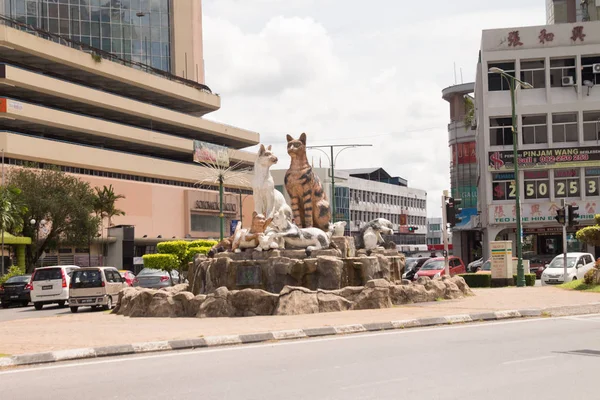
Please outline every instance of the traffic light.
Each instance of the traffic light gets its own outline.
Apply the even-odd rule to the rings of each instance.
[[[557,215],[556,214],[555,219],[559,224],[564,225],[565,223],[565,209],[563,208],[561,208],[556,211]]]
[[[570,226],[574,226],[578,224],[577,218],[578,219],[579,218],[579,214],[577,212],[579,208],[578,206],[568,205],[568,212],[569,210],[568,219],[568,225]]]
[[[408,230],[409,233],[413,233],[417,231],[418,229],[418,227],[414,226],[410,226],[409,225]]]
[[[451,227],[453,227],[463,221],[458,215],[462,212],[462,208],[460,207],[461,199],[450,198],[446,204],[446,211],[447,223],[449,223]]]

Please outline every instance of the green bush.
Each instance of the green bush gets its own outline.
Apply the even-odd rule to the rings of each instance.
[[[171,272],[170,271],[178,268],[179,266],[178,260],[176,256],[171,254],[148,254],[143,256],[144,267],[147,268],[162,270]]]
[[[534,274],[525,274],[526,287],[527,286],[535,286],[536,279],[536,275]],[[517,274],[513,275],[513,279],[516,286],[517,280]]]
[[[24,275],[25,271],[17,266],[13,266],[9,268],[8,272],[4,275],[0,277],[0,285],[4,284],[7,280],[14,276]]]
[[[594,274],[597,269],[595,268],[593,268],[587,272],[586,273],[584,276],[584,283],[588,285],[592,285],[594,282]]]
[[[485,274],[467,273],[458,275],[463,278],[469,287],[474,288],[487,288],[491,287],[491,274]]]
[[[196,247],[207,247],[211,248],[217,244],[219,242],[212,240],[196,240],[188,242],[188,246],[189,248]]]

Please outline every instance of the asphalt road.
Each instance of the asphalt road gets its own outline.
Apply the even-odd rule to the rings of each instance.
[[[36,318],[67,314],[71,314],[69,307],[60,308],[55,304],[51,304],[43,306],[43,309],[38,311],[34,309],[33,304],[27,307],[13,306],[7,309],[0,308],[0,322],[23,319]],[[81,313],[86,312],[92,312],[91,308],[82,308],[79,312]]]
[[[58,364],[0,372],[2,399],[63,399],[75,396],[78,400],[93,399],[339,399],[531,399],[598,399],[596,383],[600,359],[600,315],[594,316],[512,321],[399,331],[277,343],[251,346],[240,346],[87,361],[68,364]]]

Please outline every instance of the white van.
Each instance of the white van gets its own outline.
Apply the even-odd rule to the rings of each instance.
[[[57,303],[62,308],[69,299],[69,284],[71,279],[71,275],[74,270],[79,269],[79,266],[68,265],[66,266],[54,266],[42,267],[35,269],[31,281],[31,289],[30,296],[36,310],[41,310],[45,304]]]
[[[72,313],[77,313],[80,306],[88,306],[94,308],[101,307],[105,310],[110,310],[117,301],[119,292],[124,288],[128,287],[127,283],[122,277],[117,269],[113,267],[86,267],[74,271],[72,277],[70,285],[70,290],[69,305]]]

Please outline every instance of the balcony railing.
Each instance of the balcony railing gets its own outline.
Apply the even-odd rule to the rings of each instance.
[[[82,51],[94,54],[108,60],[158,76],[192,87],[204,92],[212,93],[211,89],[206,85],[187,79],[174,75],[170,73],[143,63],[124,59],[114,54],[78,41],[69,38],[62,35],[56,34],[18,21],[0,14],[0,24],[6,25],[12,28],[26,31],[38,37],[58,43]]]

